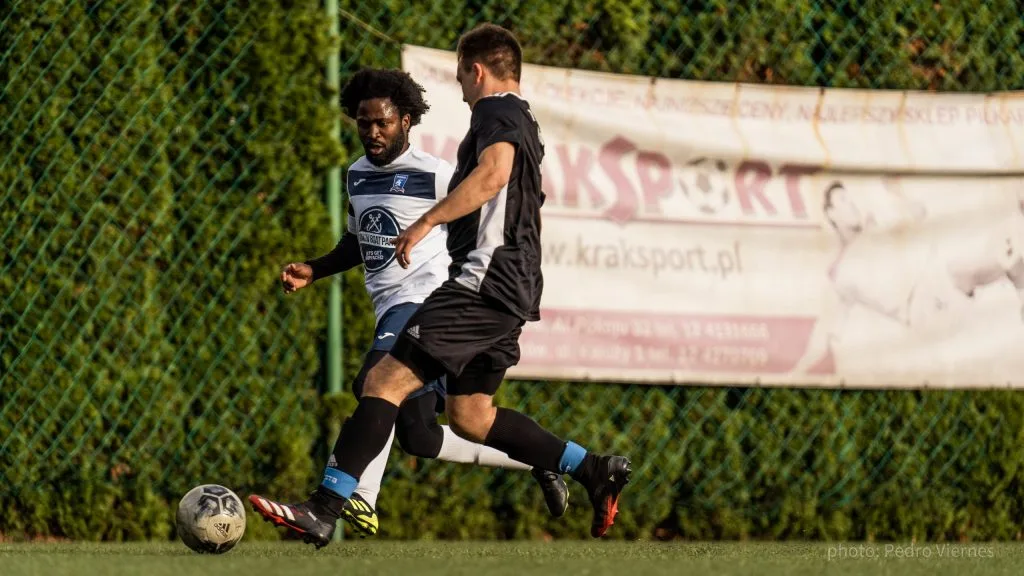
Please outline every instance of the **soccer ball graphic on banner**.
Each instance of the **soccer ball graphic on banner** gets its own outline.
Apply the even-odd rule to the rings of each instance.
[[[178,535],[187,546],[196,552],[218,554],[226,552],[234,547],[244,534],[246,525],[245,510],[241,501],[235,493],[226,487],[214,484],[207,484],[197,486],[184,495],[179,503],[176,515],[176,524]]]
[[[679,181],[684,193],[691,203],[695,207],[703,214],[712,215],[719,213],[729,203],[730,189],[729,181],[731,176],[728,164],[723,160],[701,157],[688,162],[685,168],[684,178]]]

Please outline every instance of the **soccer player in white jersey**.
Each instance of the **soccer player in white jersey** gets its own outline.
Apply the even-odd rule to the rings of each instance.
[[[373,341],[362,368],[353,384],[353,392],[360,397],[367,372],[389,352],[397,336],[425,298],[448,278],[451,260],[447,248],[447,229],[437,226],[414,248],[415,265],[403,269],[395,261],[394,239],[446,195],[454,170],[450,163],[409,145],[409,131],[430,108],[423,99],[424,89],[406,73],[397,70],[365,69],[355,74],[343,91],[341,101],[346,114],[355,119],[365,155],[352,164],[347,172],[348,210],[348,231],[330,253],[307,262],[287,264],[280,276],[286,293],[292,293],[320,279],[363,264],[366,285],[375,309],[376,327]],[[444,410],[445,382],[443,377],[428,383],[404,402],[388,442],[363,474],[353,497],[347,501],[341,515],[363,534],[375,534],[379,526],[375,506],[390,448],[396,435],[404,451],[419,457],[529,471],[531,467],[511,459],[502,451],[465,440],[437,422],[436,415]],[[567,507],[568,491],[561,474],[533,469],[533,475],[541,485],[550,513],[561,517]],[[302,533],[285,514],[270,515],[270,519]]]

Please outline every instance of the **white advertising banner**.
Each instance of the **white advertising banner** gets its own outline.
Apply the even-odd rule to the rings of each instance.
[[[542,320],[524,327],[521,361],[510,377],[630,382],[873,387],[1024,387],[1024,99],[1019,94],[962,95],[759,86],[653,79],[526,65],[521,88],[540,123],[545,144]],[[426,88],[430,111],[412,132],[412,143],[454,163],[456,148],[468,128],[470,112],[455,81],[455,53],[405,46],[402,67]]]

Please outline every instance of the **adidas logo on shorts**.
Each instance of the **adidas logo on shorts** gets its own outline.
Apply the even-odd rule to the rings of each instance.
[[[410,336],[414,338],[419,339],[420,336],[419,325],[414,325],[407,330],[407,332]]]

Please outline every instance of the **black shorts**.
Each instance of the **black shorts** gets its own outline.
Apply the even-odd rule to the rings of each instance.
[[[446,375],[448,395],[464,395],[478,393],[495,394],[508,368],[517,364],[520,357],[518,340],[525,322],[498,303],[490,300],[450,279],[428,296],[419,308],[409,319],[391,350],[391,355],[421,375],[426,382]]]

